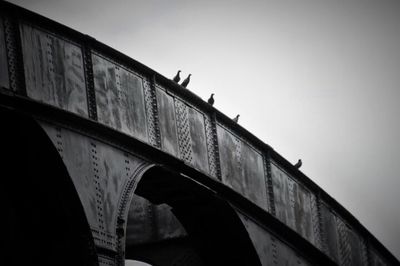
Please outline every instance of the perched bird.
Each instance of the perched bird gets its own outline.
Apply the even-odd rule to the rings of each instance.
[[[174,82],[178,83],[180,80],[180,74],[181,70],[178,70],[178,71],[174,78],[173,79]]]
[[[212,106],[213,105],[215,101],[213,97],[214,95],[214,94],[213,92],[208,100],[208,103]]]
[[[187,78],[181,83],[181,87],[182,86],[186,88],[190,81],[190,78],[191,74],[189,74]]]
[[[300,158],[298,161],[294,166],[295,167],[298,169],[302,166],[302,161]]]
[[[238,114],[235,118],[231,119],[235,122],[238,123],[239,117],[240,115]]]

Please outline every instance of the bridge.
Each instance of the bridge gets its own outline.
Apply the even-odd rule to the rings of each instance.
[[[82,33],[24,9],[2,1],[0,5],[0,93],[2,189],[3,217],[6,223],[2,261],[10,261],[10,265],[124,265],[126,258],[155,265],[400,265],[398,261],[355,217],[276,151],[194,94],[148,67]]]

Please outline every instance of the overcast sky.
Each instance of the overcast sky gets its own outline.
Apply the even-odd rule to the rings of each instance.
[[[215,107],[230,117],[241,114],[239,123],[294,164],[300,157],[303,161],[302,171],[346,208],[400,259],[400,173],[400,118],[400,1],[379,0],[332,0],[216,1],[145,0],[141,1],[71,0],[11,0],[13,2],[89,35],[137,60],[171,79],[179,68],[183,71],[182,76],[192,73],[192,80],[188,88],[206,100],[211,93],[215,93]]]

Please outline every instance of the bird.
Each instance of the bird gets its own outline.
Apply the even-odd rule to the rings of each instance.
[[[178,70],[178,71],[174,78],[173,79],[174,82],[178,83],[180,80],[180,75],[179,75],[181,71],[182,70]]]
[[[214,95],[214,94],[213,92],[208,100],[208,103],[212,106],[213,105],[215,101],[213,97]]]
[[[298,169],[302,166],[302,161],[300,158],[298,161],[294,166],[295,167]]]
[[[190,81],[190,78],[191,74],[188,75],[188,76],[181,84],[182,87],[186,88]]]
[[[235,122],[238,123],[239,117],[240,115],[238,114],[235,118],[231,119]]]

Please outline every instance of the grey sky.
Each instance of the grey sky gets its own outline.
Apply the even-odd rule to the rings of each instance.
[[[94,37],[150,67],[168,77],[173,77],[177,69],[183,70],[183,77],[192,72],[192,80],[188,88],[206,100],[211,92],[215,92],[215,107],[231,117],[241,114],[239,123],[291,161],[304,160],[301,170],[344,206],[400,259],[400,197],[398,193],[400,186],[400,141],[400,104],[400,1],[343,0],[331,1],[296,0],[290,1],[178,1],[170,0],[148,1],[30,0],[11,1]]]

